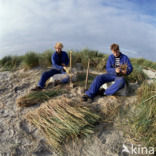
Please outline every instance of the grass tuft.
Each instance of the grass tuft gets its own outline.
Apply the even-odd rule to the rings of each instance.
[[[29,69],[39,66],[39,57],[37,53],[33,52],[29,52],[25,54],[24,57],[23,62],[23,66],[25,69]]]
[[[53,53],[53,51],[51,50],[47,50],[45,51],[39,55],[39,65],[43,67],[51,67],[52,66],[51,57]]]
[[[147,79],[147,76],[143,71],[141,67],[137,66],[134,65],[133,67],[133,71],[127,78],[128,81],[131,82],[136,82],[140,84],[143,82],[145,82],[143,81]]]
[[[147,146],[150,146],[155,147],[156,145],[156,82],[155,82],[151,84],[143,83],[141,86],[138,90],[137,95],[137,103],[135,108],[135,112],[133,114],[133,119],[134,120],[130,121],[131,131],[133,133],[133,137]]]
[[[2,70],[8,71],[17,69],[20,65],[22,61],[23,57],[21,56],[7,56],[3,58],[0,60],[0,66],[4,69]]]
[[[137,66],[139,66],[143,68],[148,68],[156,70],[156,62],[153,62],[149,60],[147,60],[143,58],[131,58],[132,65],[133,64]]]
[[[51,98],[59,95],[64,92],[62,91],[64,90],[58,89],[60,90],[54,89],[53,90],[39,91],[34,92],[30,92],[29,94],[19,98],[17,98],[16,103],[18,106],[23,107],[27,107],[37,104],[39,104],[50,99]]]

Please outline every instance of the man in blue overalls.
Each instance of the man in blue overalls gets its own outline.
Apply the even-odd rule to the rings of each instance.
[[[69,62],[69,59],[67,53],[64,51],[62,51],[63,45],[62,43],[58,42],[57,42],[55,46],[56,51],[55,52],[52,56],[51,58],[52,64],[53,65],[52,69],[43,73],[39,81],[38,85],[34,88],[31,90],[35,91],[42,90],[44,88],[45,84],[48,79],[56,74],[65,73],[65,67],[68,66]],[[69,80],[65,79],[64,78],[63,82],[67,82]]]
[[[133,68],[130,61],[128,57],[120,52],[119,45],[114,43],[115,44],[112,44],[110,48],[113,54],[109,56],[109,57],[106,64],[106,69],[107,73],[105,74],[100,75],[95,78],[88,91],[86,91],[84,96],[82,98],[83,101],[87,101],[88,99],[92,101],[95,96],[99,91],[100,87],[105,83],[106,83],[114,81],[116,82],[113,84],[103,92],[103,95],[112,95],[116,93],[119,89],[123,88],[125,84],[125,80],[124,77],[125,75],[129,75],[132,72]],[[121,67],[122,65],[126,65],[127,68],[126,69],[122,69]]]

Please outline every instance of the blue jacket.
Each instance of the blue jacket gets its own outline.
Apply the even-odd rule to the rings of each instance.
[[[111,74],[116,75],[117,75],[115,71],[115,57],[113,54],[109,56],[106,64],[106,71]],[[121,53],[120,54],[120,64],[127,64],[127,75],[129,75],[133,70],[133,68],[131,63],[128,57],[125,55]]]
[[[62,64],[65,64],[67,66],[69,63],[69,59],[67,53],[64,51],[62,51],[61,54],[59,54],[56,52],[52,55],[51,59],[53,67],[59,70],[63,71],[63,67]]]

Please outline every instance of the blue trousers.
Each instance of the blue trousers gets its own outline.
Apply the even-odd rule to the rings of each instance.
[[[64,74],[65,72],[60,71],[62,70],[55,69],[51,69],[51,70],[44,72],[41,77],[38,83],[38,87],[39,86],[42,88],[44,88],[45,84],[48,79],[56,74],[62,74],[60,73]],[[64,83],[69,82],[67,81],[69,80],[65,79],[61,81]]]
[[[92,98],[96,95],[98,91],[102,84],[103,85],[105,83],[111,82],[114,81],[116,82],[110,86],[110,87],[105,90],[105,95],[112,95],[118,91],[120,89],[124,87],[125,83],[125,79],[122,77],[117,76],[106,73],[107,74],[103,74],[96,77],[92,83],[88,91],[85,92],[85,94]]]

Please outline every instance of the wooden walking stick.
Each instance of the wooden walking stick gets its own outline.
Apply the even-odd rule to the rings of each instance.
[[[70,70],[69,74],[70,78],[70,87],[72,87],[73,89],[72,77],[71,73],[72,69],[72,51],[70,51]]]
[[[85,88],[85,92],[88,88],[88,81],[89,69],[90,63],[90,59],[88,59],[88,64],[87,68],[86,75]]]

